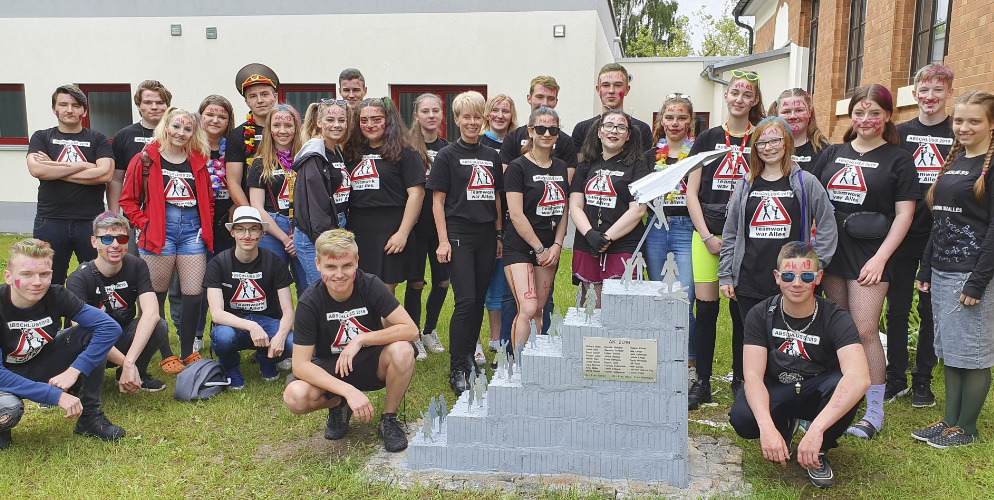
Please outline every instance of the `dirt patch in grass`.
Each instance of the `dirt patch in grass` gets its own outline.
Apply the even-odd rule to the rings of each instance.
[[[374,432],[368,432],[364,429],[353,429],[345,439],[332,441],[324,438],[324,429],[322,428],[305,438],[291,441],[284,441],[271,444],[263,444],[257,447],[253,457],[257,460],[269,460],[314,463],[340,459],[348,456],[358,449],[364,449],[381,444]]]

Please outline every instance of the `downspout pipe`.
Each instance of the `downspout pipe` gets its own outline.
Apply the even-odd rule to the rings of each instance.
[[[749,55],[753,54],[754,42],[754,29],[750,26],[740,21],[740,17],[751,0],[739,0],[732,12],[732,19],[736,25],[748,31],[748,53]]]

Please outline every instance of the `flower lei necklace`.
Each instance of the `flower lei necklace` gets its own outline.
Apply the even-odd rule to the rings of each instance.
[[[664,170],[669,166],[667,162],[669,150],[669,146],[665,136],[659,139],[657,146],[655,170],[660,171]],[[689,156],[689,153],[696,139],[688,134],[681,145],[678,157],[678,161],[682,160]],[[678,190],[674,190],[666,195],[667,201],[673,201],[679,192]]]
[[[208,171],[215,199],[217,198],[221,190],[224,188],[226,176],[225,162],[226,138],[222,137],[219,143],[219,159],[210,159],[207,164]]]
[[[251,112],[247,114],[247,120],[244,126],[244,139],[246,156],[252,153],[255,151],[256,122],[252,113]]]

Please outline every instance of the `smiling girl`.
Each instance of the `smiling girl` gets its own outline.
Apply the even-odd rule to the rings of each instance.
[[[782,92],[775,101],[771,104],[768,115],[783,118],[789,126],[791,135],[795,145],[795,151],[791,159],[803,170],[811,172],[820,155],[829,144],[817,124],[811,97],[807,91],[799,88],[792,88]]]
[[[152,283],[162,311],[172,272],[177,269],[183,298],[179,330],[182,360],[170,355],[159,364],[168,373],[179,373],[187,365],[201,358],[193,349],[202,296],[201,282],[206,266],[206,253],[213,250],[213,232],[212,228],[214,199],[206,165],[210,152],[207,137],[196,114],[176,108],[170,108],[155,130],[153,142],[146,146],[141,154],[135,156],[129,165],[121,200],[121,208],[139,233],[138,243],[140,256],[148,265]]]
[[[891,117],[894,107],[891,93],[883,85],[873,84],[857,88],[848,105],[852,124],[844,136],[844,143],[826,148],[813,171],[825,187],[834,206],[839,235],[836,255],[826,268],[822,285],[827,297],[850,312],[859,330],[870,368],[871,385],[866,395],[867,411],[863,419],[848,430],[849,434],[868,439],[884,427],[883,404],[885,389],[885,358],[878,332],[879,319],[891,277],[888,261],[905,236],[911,224],[916,202],[921,196],[911,155],[899,147],[900,141]]]

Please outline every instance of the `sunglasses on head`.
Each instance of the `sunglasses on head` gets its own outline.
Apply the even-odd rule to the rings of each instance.
[[[736,70],[732,70],[731,74],[733,78],[744,78],[749,81],[758,81],[761,77],[756,73],[748,71]]]
[[[687,94],[679,93],[671,93],[666,96],[666,99],[674,99],[679,98],[689,100],[687,101],[691,100],[691,96]]]
[[[540,136],[545,135],[547,131],[551,136],[555,137],[559,135],[560,131],[560,127],[554,126],[550,127],[538,125],[531,128]]]
[[[816,274],[815,272],[804,272],[798,273],[787,271],[780,273],[780,278],[783,283],[792,283],[796,278],[799,275],[803,283],[811,283],[815,280]]]
[[[319,101],[325,105],[338,105],[346,108],[348,104],[347,100],[328,98],[323,98]]]
[[[126,233],[122,235],[103,235],[98,237],[102,244],[109,245],[116,239],[118,243],[123,245],[129,243],[129,237]]]

